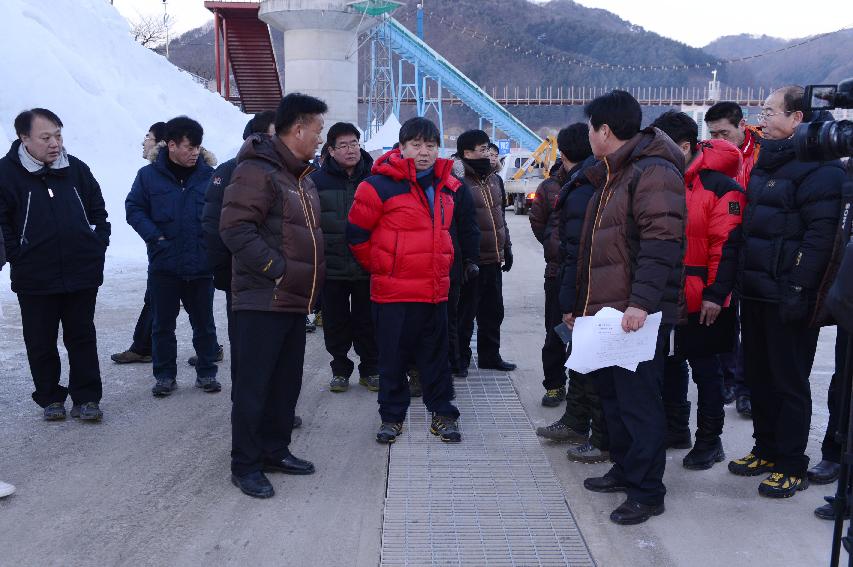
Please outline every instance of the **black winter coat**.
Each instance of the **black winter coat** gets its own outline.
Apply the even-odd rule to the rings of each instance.
[[[470,189],[463,181],[461,187],[453,194],[454,208],[453,221],[449,230],[454,248],[454,261],[451,267],[450,276],[452,284],[461,282],[463,262],[469,261],[475,264],[479,262],[480,239],[481,235],[479,227],[476,221],[473,197]]]
[[[13,143],[7,155],[0,160],[0,224],[5,242],[5,254],[11,266],[11,283],[13,292],[39,295],[67,293],[100,287],[103,282],[104,258],[111,230],[100,187],[86,164],[68,154],[69,166],[59,169],[44,168],[36,173],[29,173],[22,164],[18,155],[21,141]]]
[[[562,188],[555,206],[555,211],[559,216],[559,260],[560,264],[558,277],[560,282],[559,301],[561,312],[565,314],[573,312],[577,293],[577,276],[580,241],[588,204],[596,189],[586,177],[585,171],[597,161],[592,156],[573,168],[568,174],[569,180]]]
[[[759,158],[752,171],[747,194],[748,201],[743,222],[744,245],[742,249],[738,282],[741,296],[746,299],[767,302],[779,302],[790,286],[801,286],[810,302],[815,302],[815,291],[822,279],[828,264],[837,230],[841,199],[841,187],[846,176],[840,162],[803,162],[796,159],[793,140],[762,140]]]
[[[225,188],[229,185],[233,172],[237,165],[237,159],[233,158],[219,165],[214,171],[205,194],[205,200],[202,215],[202,227],[207,250],[208,263],[213,271],[215,288],[227,292],[231,290],[232,266],[232,257],[231,253],[222,241],[219,231],[219,225]]]
[[[361,160],[350,177],[330,155],[319,170],[313,172],[310,176],[316,187],[321,205],[321,226],[324,236],[327,280],[369,280],[369,274],[357,263],[350,250],[346,240],[346,231],[348,215],[353,203],[356,190],[361,181],[370,175],[373,159],[368,153],[361,150]]]

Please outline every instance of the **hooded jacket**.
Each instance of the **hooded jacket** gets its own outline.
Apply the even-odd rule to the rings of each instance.
[[[543,246],[543,250],[546,263],[545,278],[552,278],[557,276],[560,269],[560,255],[559,214],[555,208],[562,187],[569,180],[569,173],[563,167],[562,162],[558,160],[550,170],[550,177],[542,181],[537,188],[528,216],[533,233],[536,238]]]
[[[371,176],[359,185],[348,220],[347,240],[357,261],[371,274],[371,299],[378,303],[417,302],[436,304],[447,301],[454,253],[450,230],[454,215],[454,195],[462,183],[452,175],[453,161],[439,158],[432,167],[432,181],[419,180],[414,160],[403,158],[399,150],[390,150],[374,163]],[[429,186],[433,188],[432,204],[427,200]]]
[[[232,306],[233,311],[250,310],[308,314],[313,309],[325,277],[324,242],[320,222],[320,205],[316,189],[309,175],[314,168],[296,157],[278,137],[255,134],[246,140],[238,155],[238,165],[225,192],[220,223],[220,233],[223,241],[233,255]]]
[[[169,153],[165,143],[161,141],[149,154],[149,159],[152,163],[140,169],[125,202],[127,223],[146,241],[149,263],[149,272],[192,278],[212,276],[201,224],[205,193],[217,159],[209,152],[202,149],[195,166],[187,179],[182,184],[168,167]]]
[[[661,310],[663,324],[674,324],[683,319],[682,305],[684,237],[686,214],[683,176],[684,158],[679,148],[666,134],[655,128],[647,128],[636,135],[615,151],[587,170],[587,178],[597,188],[586,214],[580,248],[578,301],[574,313],[581,316],[593,315],[606,305],[623,312],[628,306],[639,308],[650,314]]]
[[[202,226],[206,245],[209,264],[213,272],[215,288],[225,291],[230,291],[231,287],[232,267],[232,255],[223,242],[219,233],[219,228],[224,192],[230,181],[237,164],[237,157],[222,163],[213,171],[210,182],[205,193],[205,201],[202,214]]]
[[[685,174],[687,217],[687,247],[684,260],[685,270],[685,295],[688,313],[699,313],[703,299],[727,307],[736,279],[742,217],[746,204],[746,197],[743,190],[734,180],[741,168],[741,152],[732,144],[724,139],[699,142],[696,155]]]
[[[473,200],[476,221],[480,231],[480,244],[479,265],[500,264],[504,262],[506,249],[511,247],[511,243],[508,228],[505,221],[504,204],[504,196],[498,175],[490,174],[485,178],[481,178],[461,159],[453,162],[453,174],[464,182],[470,190]]]
[[[330,156],[326,158],[320,169],[310,175],[317,189],[321,211],[321,225],[324,237],[326,265],[326,278],[330,280],[367,280],[369,276],[353,257],[346,240],[347,218],[353,203],[357,187],[370,174],[374,159],[365,151],[361,149],[361,158],[351,176]]]
[[[778,303],[791,286],[801,286],[810,303],[816,303],[816,291],[827,268],[838,228],[842,185],[846,177],[840,161],[820,162],[802,162],[796,158],[793,139],[771,140],[761,139],[761,152],[752,172],[747,194],[748,201],[743,222],[744,245],[741,257],[738,281],[742,297],[751,300]]]
[[[583,162],[575,166],[569,173],[570,179],[562,188],[555,207],[555,214],[559,216],[560,262],[559,279],[560,283],[559,300],[561,312],[565,314],[573,313],[577,295],[579,248],[585,216],[591,198],[596,189],[587,178],[587,170],[598,162],[592,155]]]
[[[0,160],[0,228],[3,234],[5,256],[11,267],[11,287],[14,292],[37,295],[67,293],[100,287],[103,282],[104,261],[111,230],[100,187],[86,164],[72,155],[67,155],[67,161],[32,172],[25,167],[20,158],[21,140],[16,140],[5,157]]]

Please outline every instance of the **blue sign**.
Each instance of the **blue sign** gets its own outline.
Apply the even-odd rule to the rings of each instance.
[[[499,155],[502,156],[508,155],[510,152],[510,139],[502,139],[497,141],[497,143],[499,150]]]

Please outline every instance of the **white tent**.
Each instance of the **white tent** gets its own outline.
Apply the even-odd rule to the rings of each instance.
[[[401,126],[398,118],[392,113],[381,127],[371,137],[365,144],[365,151],[370,152],[388,150],[392,148],[394,144],[399,141],[399,133]]]

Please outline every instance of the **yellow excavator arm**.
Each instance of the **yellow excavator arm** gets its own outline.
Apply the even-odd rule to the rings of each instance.
[[[511,179],[515,180],[519,180],[533,167],[537,165],[541,165],[543,170],[543,177],[547,179],[550,175],[550,168],[556,163],[558,150],[556,136],[549,136],[536,148],[532,154],[513,175]]]

